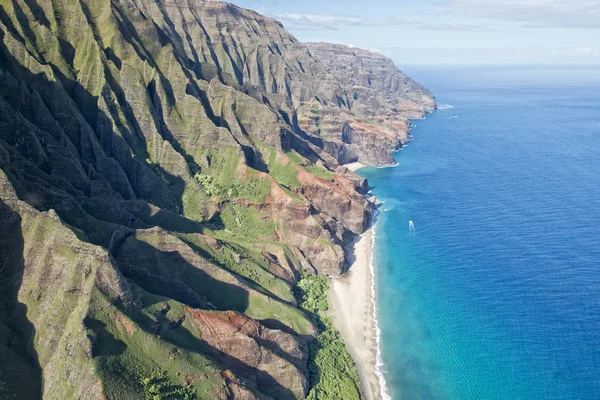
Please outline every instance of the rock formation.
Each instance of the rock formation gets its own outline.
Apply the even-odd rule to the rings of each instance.
[[[367,182],[340,165],[355,159],[373,166],[392,163],[391,152],[405,140],[409,119],[434,109],[433,97],[381,56],[342,47],[300,43],[276,21],[227,3],[195,0],[0,0],[0,285],[3,295],[0,301],[0,398],[91,399],[135,399],[159,389],[180,399],[192,393],[199,398],[266,399],[303,398],[310,390],[307,343],[317,332],[311,317],[297,306],[293,285],[303,272],[338,276],[344,269],[343,244],[368,227],[375,205],[365,197]],[[331,58],[333,54],[348,65],[349,71]]]
[[[436,107],[433,95],[421,85],[398,70],[391,60],[378,53],[358,48],[326,43],[305,43],[311,54],[334,76],[347,94],[349,115],[344,115],[341,129],[343,146],[328,145],[330,153],[343,163],[357,161],[370,165],[380,166],[393,164],[392,151],[399,149],[408,139],[409,125],[408,118],[421,118],[424,113],[432,112]],[[321,118],[318,114],[304,119],[304,126],[309,130],[319,124]],[[338,142],[340,126],[336,126],[331,133]]]

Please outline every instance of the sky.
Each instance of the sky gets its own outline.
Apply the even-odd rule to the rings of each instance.
[[[398,0],[394,1],[374,0],[369,1],[343,0],[233,0],[234,4],[257,11],[278,20],[301,41],[325,41],[376,50],[405,65],[507,65],[600,65],[600,0]]]

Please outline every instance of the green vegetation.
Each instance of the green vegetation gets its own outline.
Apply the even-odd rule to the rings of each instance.
[[[218,266],[223,267],[219,259],[232,268],[225,268],[211,279],[202,279],[202,274],[198,274],[194,269],[187,270],[179,270],[179,277],[186,282],[187,286],[201,296],[218,310],[234,310],[245,314],[252,318],[259,320],[277,320],[288,326],[297,333],[302,335],[311,333],[312,324],[305,313],[291,304],[284,303],[292,300],[289,286],[283,281],[271,275],[266,271],[250,262],[242,260],[244,253],[236,260],[234,255],[225,248],[229,244],[222,244],[223,254],[218,256],[204,243],[202,237],[183,234],[179,236],[199,255],[211,261]],[[238,287],[231,283],[235,279],[227,271],[248,273],[252,267],[266,286],[270,281],[274,284],[267,290],[249,282],[253,291]],[[157,248],[161,236],[155,233],[138,232],[136,238]],[[243,264],[235,268],[231,266],[236,262]],[[172,304],[171,309],[175,310],[178,306]],[[172,269],[178,268],[175,264]],[[278,298],[272,297],[275,293]],[[147,264],[147,268],[153,267]]]
[[[111,304],[109,299],[96,288],[93,292],[89,313],[85,321],[88,336],[94,344],[93,352],[94,356],[93,360],[102,381],[103,393],[106,398],[139,400],[142,392],[145,399],[157,400],[203,398],[210,398],[223,390],[222,378],[218,374],[219,369],[211,360],[200,354],[202,342],[190,333],[189,328],[179,326],[174,322],[181,319],[185,312],[183,305],[173,300],[153,295],[133,286],[135,296],[141,300],[141,308],[136,307],[127,309]]]
[[[360,400],[360,388],[358,373],[354,362],[343,341],[333,326],[331,320],[324,314],[328,309],[328,298],[329,280],[326,276],[304,275],[297,285],[297,293],[301,301],[301,307],[314,316],[320,332],[316,340],[309,345],[310,352],[309,365],[311,388],[307,400]]]
[[[281,321],[284,325],[288,326],[295,332],[300,335],[306,335],[311,333],[311,323],[304,312],[293,306],[285,304],[265,296],[255,296],[250,296],[248,307],[245,314],[259,321],[268,320],[276,320]]]
[[[304,396],[301,388],[307,368],[291,368],[277,358],[292,364],[307,358],[306,347],[283,335],[267,335],[265,340],[235,341],[219,350],[204,340],[220,328],[210,320],[240,312],[267,327],[291,332],[301,339],[319,334],[310,347],[311,399],[356,399],[360,391],[353,362],[327,316],[327,278],[306,276],[298,286],[303,308],[296,305],[295,272],[318,259],[334,262],[340,254],[332,251],[327,232],[329,216],[341,227],[347,222],[342,209],[324,211],[303,197],[306,174],[333,180],[323,145],[295,131],[298,124],[326,136],[346,117],[346,107],[322,103],[316,95],[329,97],[337,92],[331,75],[324,81],[319,73],[311,86],[288,61],[313,64],[313,56],[289,44],[284,29],[255,14],[232,6],[222,10],[223,18],[212,18],[211,7],[199,2],[192,7],[147,12],[117,1],[3,0],[0,36],[4,46],[0,64],[0,100],[4,125],[19,128],[16,140],[11,129],[0,128],[0,191],[2,207],[1,229],[11,234],[0,236],[0,300],[0,398],[40,398],[65,399],[95,396],[110,399],[208,399],[253,396],[243,390],[269,395],[274,384],[286,388],[272,398]],[[217,54],[194,64],[179,56],[181,45],[194,54]],[[256,366],[241,367],[242,353],[260,356]],[[203,40],[181,43],[189,28],[191,36],[213,36],[214,44]],[[250,78],[262,81],[260,88],[239,85]],[[223,29],[222,22],[232,17],[238,22]],[[6,270],[6,250],[10,250],[10,267]],[[340,189],[352,196],[352,186]],[[223,341],[231,339],[223,328]],[[366,102],[357,108],[370,110]]]
[[[237,170],[240,166],[241,156],[229,148],[218,152],[211,150],[206,151],[204,155],[210,162],[210,168],[203,168],[202,172],[195,171],[194,175],[196,186],[190,189],[196,190],[200,189],[204,195],[221,199],[228,199],[245,198],[252,201],[262,202],[266,196],[270,194],[270,180],[260,177],[258,171],[248,167],[246,171],[248,176],[245,178],[241,178]]]
[[[212,176],[207,174],[196,173],[194,181],[187,184],[182,195],[183,213],[186,217],[200,222],[204,222],[209,212],[209,199],[214,198],[222,200],[244,198],[252,202],[264,202],[265,197],[269,196],[270,192],[270,183],[268,179],[262,179],[255,174],[250,176],[244,180],[235,180],[231,177],[227,186],[225,186]]]
[[[265,198],[270,195],[270,185],[271,183],[269,179],[258,176],[258,172],[248,167],[248,174],[250,175],[247,179],[238,181],[231,184],[232,188],[237,191],[239,198],[245,198],[251,201],[264,203]],[[230,177],[229,181],[231,181]]]
[[[206,242],[203,237],[193,234],[180,234],[179,237],[199,254],[216,264],[224,268],[242,276],[260,286],[265,293],[277,296],[283,300],[291,302],[294,299],[292,291],[289,285],[269,270],[269,262],[259,253],[242,246],[229,243],[221,243],[220,248],[211,248]]]
[[[232,156],[227,160],[222,156],[211,155],[211,168],[194,174],[194,179],[187,184],[182,195],[183,216],[199,222],[205,222],[210,213],[211,204],[210,199],[224,200],[245,199],[250,202],[262,203],[270,193],[270,179],[259,176],[259,172],[247,166],[247,178],[239,178],[235,172],[241,158],[225,150],[226,155]],[[220,171],[220,174],[213,174],[214,171]]]
[[[222,221],[228,234],[245,241],[249,239],[253,240],[268,239],[273,235],[274,224],[268,216],[264,216],[258,211],[244,205],[230,204],[226,208],[220,215]]]
[[[297,164],[303,167],[310,173],[322,179],[329,180],[333,179],[334,173],[330,171],[323,167],[317,165],[304,158],[299,154],[293,150],[285,154],[288,158]]]
[[[225,189],[219,185],[213,184],[213,177],[209,175],[205,175],[200,173],[195,173],[194,177],[200,184],[202,189],[206,195],[213,197],[221,196]]]
[[[233,178],[238,175],[236,171],[242,158],[241,154],[232,149],[221,149],[209,151],[207,156],[211,161],[210,170],[219,173],[215,175],[215,183],[223,187],[228,187],[231,183]]]
[[[272,149],[270,153],[269,162],[269,172],[272,177],[279,183],[290,188],[296,188],[301,186],[301,185],[297,178],[297,170],[294,164],[291,160],[286,164],[281,163],[277,159],[277,153],[275,149]]]
[[[303,165],[306,161],[303,157],[294,150],[288,151],[290,152],[285,153],[288,158],[294,162],[299,165]]]
[[[141,380],[143,386],[145,399],[150,400],[191,400],[196,398],[194,391],[188,386],[173,385],[163,370],[159,369],[153,373],[151,377],[145,378]]]
[[[301,307],[307,311],[318,316],[319,313],[327,311],[328,305],[327,293],[329,288],[329,281],[325,276],[309,275],[308,274],[303,276],[301,280],[297,284],[297,289],[301,302]]]
[[[305,166],[305,169],[312,174],[322,179],[329,180],[333,179],[334,173],[322,167],[318,166],[314,164],[309,164]]]
[[[206,218],[208,214],[208,198],[200,188],[198,182],[192,182],[187,184],[182,195],[183,215],[188,218],[202,223]]]

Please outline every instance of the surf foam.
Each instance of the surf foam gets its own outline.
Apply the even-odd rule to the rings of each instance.
[[[375,324],[376,338],[376,360],[375,373],[378,378],[380,387],[380,395],[383,400],[392,400],[391,396],[389,395],[384,374],[381,346],[381,331],[378,322],[378,316],[376,298],[376,282],[374,258],[375,258],[375,247],[376,227],[373,225],[371,239],[372,240],[371,247],[371,256],[369,266],[371,277],[371,298],[373,309],[372,318]]]

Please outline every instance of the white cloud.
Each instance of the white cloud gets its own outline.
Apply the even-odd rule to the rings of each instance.
[[[475,24],[445,24],[428,22],[424,20],[410,19],[400,18],[392,16],[381,19],[369,19],[355,16],[339,14],[314,14],[292,13],[274,15],[275,18],[283,23],[301,29],[316,28],[336,29],[342,26],[408,26],[416,29],[431,30],[479,30],[482,28]]]
[[[398,20],[394,18],[390,18],[384,21],[374,21],[360,18],[355,16],[326,14],[312,14],[290,13],[285,14],[279,14],[274,16],[283,23],[291,23],[303,25],[324,26],[356,25],[375,25],[380,23],[389,24],[403,23],[403,20]]]
[[[551,56],[556,56],[577,57],[600,57],[600,52],[596,51],[591,48],[587,47],[580,47],[582,48],[577,48],[570,50],[552,50],[550,53]]]
[[[264,6],[261,6],[253,8],[253,10],[262,15],[267,15],[269,13],[269,9],[266,7]]]
[[[377,48],[368,48],[356,46],[352,44],[347,44],[346,46],[350,48],[355,48],[369,51],[374,53],[383,54],[383,52],[381,49]]]
[[[580,28],[600,28],[600,0],[470,0],[452,0],[450,3],[438,9],[438,12],[448,15],[461,16],[473,16],[482,18],[515,22],[525,27],[557,27]]]

